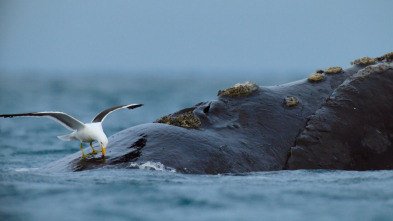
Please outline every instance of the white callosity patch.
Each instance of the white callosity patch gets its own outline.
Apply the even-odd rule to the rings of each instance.
[[[393,65],[390,63],[379,63],[381,64],[372,65],[368,66],[365,68],[361,70],[354,75],[357,77],[365,77],[371,74],[375,73],[375,74],[384,72],[388,70],[389,69],[393,69]]]

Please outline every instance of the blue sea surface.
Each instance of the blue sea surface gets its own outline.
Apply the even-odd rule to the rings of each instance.
[[[70,132],[54,121],[46,118],[14,118],[0,120],[0,220],[173,220],[354,220],[393,220],[393,171],[345,171],[311,170],[258,172],[241,174],[197,175],[182,174],[165,170],[158,166],[148,166],[143,169],[100,169],[78,172],[50,173],[42,172],[39,168],[80,150],[78,142],[62,142],[55,137]],[[143,107],[132,110],[121,110],[108,116],[103,124],[105,132],[109,136],[134,125],[151,122],[162,116],[193,105],[199,102],[215,99],[218,90],[249,80],[261,85],[273,85],[307,77],[307,75],[272,75],[262,74],[195,75],[145,73],[136,75],[101,73],[103,74],[41,74],[33,73],[21,75],[2,73],[0,77],[0,114],[51,110],[63,111],[85,122],[89,122],[99,111],[118,104],[143,103]]]

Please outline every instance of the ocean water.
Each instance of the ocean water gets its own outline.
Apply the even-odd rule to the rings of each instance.
[[[345,171],[311,170],[261,172],[241,174],[200,175],[187,175],[165,170],[159,162],[150,162],[136,169],[101,169],[78,172],[56,173],[42,173],[39,168],[79,150],[78,143],[60,141],[56,137],[70,132],[50,119],[28,118],[0,119],[0,220],[303,220],[393,220],[393,171]],[[143,73],[136,75],[102,73],[97,75],[89,74],[60,74],[55,73],[43,74],[32,73],[21,75],[2,73],[0,77],[0,113],[17,113],[50,110],[64,111],[87,123],[101,110],[114,105],[132,103],[142,103],[146,106],[132,110],[121,110],[107,117],[103,125],[108,136],[132,126],[153,121],[162,116],[193,105],[199,102],[215,99],[218,89],[224,89],[236,83],[249,80],[261,85],[274,85],[306,77],[308,74],[298,74],[294,75],[257,73],[249,74],[187,74]]]

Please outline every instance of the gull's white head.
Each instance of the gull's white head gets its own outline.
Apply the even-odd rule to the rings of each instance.
[[[99,142],[101,147],[103,157],[105,154],[106,149],[108,142],[108,140],[106,136],[102,137],[97,141]]]

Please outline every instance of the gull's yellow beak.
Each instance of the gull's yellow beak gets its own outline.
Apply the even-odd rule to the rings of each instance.
[[[101,145],[102,155],[103,157],[105,154],[106,149]]]

